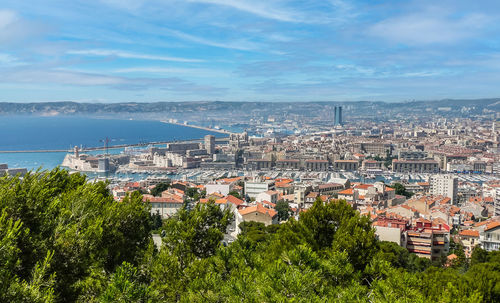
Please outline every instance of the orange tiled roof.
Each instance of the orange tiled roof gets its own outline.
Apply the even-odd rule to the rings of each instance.
[[[460,237],[461,236],[478,237],[479,237],[479,231],[475,230],[463,230],[459,232]]]
[[[349,189],[346,189],[337,193],[340,195],[352,195],[354,194],[354,190],[351,188],[347,188]]]
[[[275,210],[264,207],[261,203],[257,203],[255,206],[251,206],[240,210],[239,211],[241,215],[244,215],[256,212],[258,212],[262,214],[266,214],[270,216],[272,218],[277,215],[277,212]]]

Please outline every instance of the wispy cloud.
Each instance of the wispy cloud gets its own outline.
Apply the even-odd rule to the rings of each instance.
[[[187,0],[190,2],[202,3],[207,4],[223,6],[228,7],[251,14],[264,18],[287,22],[302,22],[304,21],[302,17],[299,13],[286,9],[282,7],[277,7],[272,5],[273,1],[258,1],[254,0],[250,1],[240,0]]]
[[[211,94],[219,94],[224,93],[227,89],[208,85],[199,84],[176,77],[160,78],[134,77],[126,77],[112,76],[95,73],[93,73],[61,69],[25,68],[19,69],[4,70],[0,74],[0,83],[52,84],[59,85],[92,86],[104,86],[112,89],[127,90],[141,90],[156,89],[170,91],[176,93],[183,94],[193,92]]]
[[[178,38],[189,41],[204,45],[221,48],[229,49],[242,50],[246,51],[249,50],[254,50],[262,47],[257,43],[242,39],[235,40],[228,42],[219,42],[193,35],[185,33],[180,31],[168,29],[164,29],[163,32],[171,35]]]
[[[415,13],[389,18],[375,24],[368,31],[371,35],[397,43],[401,43],[411,45],[444,44],[455,43],[471,37],[476,37],[482,28],[487,25],[489,21],[489,17],[483,14],[476,13],[458,17],[451,15],[447,15],[446,12],[436,11],[424,11],[419,13]]]
[[[198,59],[182,58],[178,57],[164,56],[145,54],[141,54],[124,51],[118,50],[96,49],[92,49],[88,50],[71,50],[66,53],[73,55],[95,56],[110,57],[115,57],[131,59],[137,59],[152,60],[161,61],[184,62],[202,62],[205,60]]]
[[[112,71],[113,73],[122,74],[148,73],[153,74],[179,74],[192,76],[199,77],[226,77],[230,76],[230,73],[225,72],[213,69],[191,68],[180,68],[158,67],[132,67],[128,68],[117,69]]]

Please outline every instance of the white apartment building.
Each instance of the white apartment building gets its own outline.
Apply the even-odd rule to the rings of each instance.
[[[457,204],[458,183],[458,179],[454,176],[450,175],[432,175],[429,180],[430,186],[430,194],[435,195],[441,195],[445,197],[450,197],[452,204]]]
[[[245,195],[246,195],[251,198],[257,198],[258,195],[269,190],[274,190],[275,188],[275,182],[272,180],[266,180],[262,181],[258,180],[253,180],[255,181],[246,181],[245,184]]]

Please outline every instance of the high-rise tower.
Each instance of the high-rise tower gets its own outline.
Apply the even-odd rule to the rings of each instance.
[[[342,116],[342,106],[335,106],[334,109],[334,124],[335,126],[339,126],[343,125]]]

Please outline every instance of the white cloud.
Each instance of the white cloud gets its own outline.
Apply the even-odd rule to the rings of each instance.
[[[9,64],[16,63],[18,61],[16,57],[10,55],[5,53],[0,53],[0,64],[4,65]]]
[[[89,50],[72,50],[67,52],[68,54],[75,55],[95,56],[110,57],[115,57],[133,59],[137,59],[152,60],[161,61],[184,62],[203,62],[204,60],[197,59],[183,58],[177,57],[163,56],[144,54],[133,53],[119,50],[94,49]]]
[[[14,11],[8,10],[0,10],[0,31],[2,31],[6,30],[7,27],[12,24],[18,20],[18,16],[17,15]]]
[[[468,38],[474,37],[489,21],[486,15],[478,14],[471,14],[467,16],[456,18],[431,12],[424,12],[420,13],[412,14],[387,19],[373,25],[369,30],[369,34],[379,37],[386,40],[409,45],[444,44],[455,43]]]

